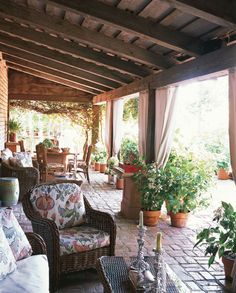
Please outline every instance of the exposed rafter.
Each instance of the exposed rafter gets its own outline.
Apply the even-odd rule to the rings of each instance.
[[[167,57],[162,56],[146,50],[134,45],[124,42],[120,40],[108,37],[102,34],[77,25],[73,25],[67,21],[59,20],[48,15],[38,12],[35,10],[27,8],[11,3],[0,2],[0,15],[12,19],[21,23],[28,24],[34,27],[45,29],[48,32],[56,34],[68,39],[69,38],[79,42],[81,42],[112,53],[132,60],[141,63],[151,66],[164,67],[170,67],[173,63],[173,61]]]
[[[71,11],[74,13],[78,13],[86,17],[91,17],[101,22],[112,26],[118,29],[126,31],[144,39],[151,41],[159,45],[181,52],[186,52],[192,55],[196,56],[200,54],[201,50],[201,41],[197,39],[188,36],[183,33],[172,30],[164,26],[139,16],[129,13],[125,11],[109,5],[103,3],[96,0],[89,0],[89,6],[87,1],[59,0],[47,0],[47,2],[51,3],[64,9],[67,11]]]
[[[163,0],[169,3],[174,7],[186,13],[191,14],[208,21],[219,25],[225,27],[236,28],[236,1],[228,0]]]

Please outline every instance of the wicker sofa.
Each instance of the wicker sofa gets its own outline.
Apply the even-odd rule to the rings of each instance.
[[[37,169],[38,163],[33,161],[34,167],[14,167],[5,162],[1,162],[1,176],[4,177],[14,177],[18,178],[19,182],[20,190],[19,200],[21,201],[24,195],[30,189],[34,186],[39,183],[39,170]]]
[[[65,199],[67,191],[61,187],[64,184],[76,184],[79,189],[80,183],[71,183],[61,181],[60,183],[44,183],[36,186],[24,196],[22,203],[24,211],[29,220],[31,221],[34,232],[42,236],[46,244],[49,263],[50,289],[52,292],[58,289],[60,279],[62,274],[79,271],[91,268],[95,268],[97,259],[104,255],[114,255],[115,250],[116,232],[116,225],[111,215],[107,213],[95,210],[91,207],[87,199],[83,196],[86,218],[85,223],[77,226],[73,225],[63,229],[58,228],[57,216],[55,216],[55,211],[53,207],[59,206],[59,209],[63,211],[60,216],[68,214],[71,210],[66,209],[70,203],[70,197],[73,198],[75,193],[69,193],[69,198]],[[78,246],[83,246],[78,249],[73,250],[63,236],[70,234],[68,230],[74,229],[78,230],[74,234],[73,245],[79,241],[85,227],[97,230],[105,234],[109,240],[105,244],[97,246],[96,240],[89,243],[93,246],[88,249],[80,242]],[[63,208],[61,204],[58,206],[58,198],[62,195],[66,204]],[[42,209],[41,212],[35,208],[38,202]],[[51,194],[54,194],[54,204],[52,201]],[[92,232],[91,231],[89,236],[87,233],[86,239],[90,237]],[[52,212],[52,218],[48,217],[50,212]],[[65,252],[65,248],[70,251]],[[66,186],[67,190],[71,187]]]
[[[34,293],[45,293],[49,292],[49,284],[48,261],[46,255],[46,247],[44,242],[40,236],[34,233],[28,232],[26,235],[32,247],[33,251],[33,255],[24,259],[17,261],[17,269],[10,274],[4,279],[0,281],[0,293],[8,293],[12,292],[17,293],[27,292]]]

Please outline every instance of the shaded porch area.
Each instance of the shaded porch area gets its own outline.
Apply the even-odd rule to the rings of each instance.
[[[209,268],[207,263],[209,258],[204,256],[204,251],[197,247],[193,251],[193,247],[196,241],[196,232],[200,227],[204,227],[211,222],[211,213],[214,208],[218,207],[221,199],[227,201],[226,197],[232,195],[234,190],[233,181],[218,181],[214,193],[214,199],[210,209],[198,212],[189,219],[188,227],[180,229],[170,226],[170,220],[164,213],[162,218],[156,227],[148,227],[145,239],[145,247],[144,251],[146,255],[152,255],[152,250],[155,245],[156,233],[161,230],[163,234],[163,246],[165,250],[165,260],[183,284],[188,290],[184,292],[225,292],[220,285],[225,283],[223,268],[221,264],[216,263]],[[115,255],[127,257],[137,255],[137,244],[136,240],[137,234],[136,222],[132,220],[127,220],[120,215],[120,203],[122,199],[122,191],[117,189],[106,183],[106,176],[91,170],[91,184],[84,182],[82,189],[93,207],[100,210],[108,212],[114,216],[117,227],[117,235]],[[78,273],[68,275],[63,281],[60,288],[59,293],[69,293],[76,292],[97,293],[103,292],[103,287],[95,270],[89,270]],[[31,230],[31,225],[22,212],[21,205],[17,205],[15,213],[24,230]]]

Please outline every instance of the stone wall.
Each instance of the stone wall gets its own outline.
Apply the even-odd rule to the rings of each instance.
[[[2,55],[0,51],[0,150],[4,148],[4,142],[6,141],[7,137],[7,125],[8,107],[8,83],[7,68],[4,60],[2,60]]]

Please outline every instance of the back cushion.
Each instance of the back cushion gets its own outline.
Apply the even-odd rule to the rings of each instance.
[[[14,157],[16,166],[19,167],[33,167],[31,154],[28,152],[16,152],[15,154],[14,152]]]
[[[31,195],[30,199],[35,210],[37,210],[43,218],[52,219],[60,230],[66,227],[70,227],[79,225],[85,222],[85,209],[83,195],[80,188],[77,184],[71,183],[60,183],[56,184],[46,184],[40,185],[34,188]]]
[[[0,222],[0,280],[4,279],[7,275],[15,270],[16,266],[16,262],[4,233],[1,224],[1,220]],[[1,289],[0,290],[1,293]]]
[[[1,151],[1,157],[3,162],[8,163],[9,163],[9,158],[13,157],[12,151],[9,149],[7,148]]]
[[[13,213],[13,210],[10,208],[4,208],[6,209],[2,209],[2,227],[13,254],[16,260],[19,260],[27,257],[31,255],[32,253],[32,249],[30,244],[24,232],[18,222]]]

